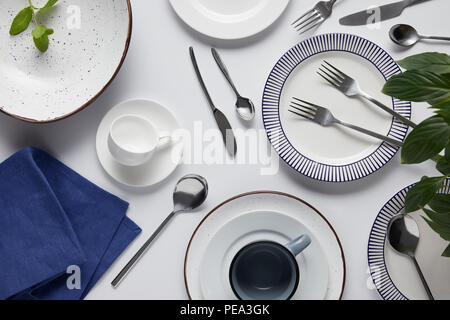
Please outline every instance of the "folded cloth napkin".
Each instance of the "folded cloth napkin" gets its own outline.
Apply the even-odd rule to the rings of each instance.
[[[68,300],[83,299],[112,263],[142,230],[125,215],[129,204],[104,191],[43,151],[28,146],[0,164],[0,299],[49,299]]]

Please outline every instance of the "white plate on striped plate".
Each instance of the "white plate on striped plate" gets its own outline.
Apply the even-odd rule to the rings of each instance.
[[[317,70],[325,59],[352,77],[358,80],[362,88],[379,100],[409,119],[411,112],[411,103],[395,100],[382,94],[381,91],[387,79],[401,72],[400,68],[389,54],[375,44],[358,36],[346,34],[324,34],[309,39],[300,43],[287,52],[276,64],[267,81],[263,98],[263,120],[270,141],[281,157],[286,163],[297,171],[311,178],[328,182],[344,182],[360,179],[380,169],[395,155],[398,149],[379,140],[339,126],[325,127],[300,118],[288,112],[290,101],[295,97],[329,108],[338,119],[366,128],[402,141],[406,138],[407,128],[403,123],[394,120],[392,116],[370,103],[357,98],[348,98],[317,75]]]
[[[428,300],[426,292],[413,263],[411,259],[394,251],[386,241],[386,236],[389,223],[393,217],[403,212],[406,194],[412,185],[400,191],[386,203],[377,216],[374,223],[369,237],[368,252],[368,260],[370,272],[376,289],[383,300]],[[449,243],[435,233],[422,218],[424,212],[416,212],[409,215],[419,224],[420,239],[416,254],[417,259],[426,279],[434,298],[438,300],[450,300],[450,258],[440,256]],[[441,190],[442,193],[450,194],[450,180],[447,180],[445,189]]]

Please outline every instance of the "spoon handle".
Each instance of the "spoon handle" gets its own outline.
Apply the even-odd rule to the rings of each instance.
[[[426,39],[437,40],[450,41],[450,37],[433,36],[432,36],[422,36],[422,38]]]
[[[164,228],[168,223],[174,216],[176,212],[174,210],[163,222],[153,234],[137,252],[133,257],[121,271],[111,283],[111,284],[115,289],[123,279],[135,265],[145,253],[148,249],[153,241]]]
[[[410,6],[421,3],[422,2],[431,1],[429,0],[406,0],[407,2],[407,6]]]
[[[241,96],[240,95],[236,87],[233,82],[226,66],[223,62],[219,54],[215,48],[211,48],[211,51],[214,58],[217,64],[225,77],[231,86],[233,90],[237,96]]]
[[[430,300],[434,300],[434,298],[429,287],[423,274],[418,263],[417,259],[414,257],[412,257],[412,259],[414,263],[419,274],[421,280],[425,288],[427,294]]]

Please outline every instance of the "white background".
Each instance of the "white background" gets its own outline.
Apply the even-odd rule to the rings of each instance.
[[[60,122],[44,125],[31,125],[0,114],[0,160],[4,160],[20,148],[31,145],[44,149],[93,182],[131,203],[128,215],[143,229],[142,233],[107,272],[87,297],[91,299],[187,299],[183,276],[183,265],[186,247],[191,234],[204,215],[221,202],[240,193],[258,190],[273,190],[287,192],[306,200],[324,214],[333,225],[341,240],[346,258],[347,278],[344,299],[379,299],[376,291],[367,287],[370,283],[367,264],[367,242],[372,223],[380,208],[399,190],[426,175],[436,174],[431,163],[414,166],[401,165],[398,155],[380,171],[360,181],[343,184],[326,184],[313,181],[300,175],[281,162],[277,176],[261,176],[259,166],[182,165],[164,182],[145,190],[136,190],[119,186],[104,172],[97,159],[95,141],[97,127],[105,113],[116,104],[129,98],[145,98],[160,102],[175,113],[183,127],[192,130],[194,121],[202,121],[205,129],[214,128],[215,124],[208,106],[194,74],[187,49],[192,44],[196,49],[199,62],[214,99],[227,115],[234,128],[246,129],[233,110],[235,98],[220,73],[209,51],[211,46],[218,47],[239,88],[254,100],[257,110],[257,118],[253,125],[262,130],[261,111],[261,96],[267,76],[275,63],[284,52],[309,35],[298,36],[290,27],[290,22],[314,5],[315,0],[292,0],[285,14],[269,29],[250,39],[234,42],[223,42],[204,37],[187,27],[175,14],[166,0],[133,0],[133,37],[127,58],[117,78],[101,97],[84,111]],[[389,41],[388,30],[395,23],[413,23],[423,34],[450,35],[450,2],[446,0],[435,0],[407,9],[401,17],[384,23],[377,29],[372,30],[366,27],[345,27],[338,24],[339,18],[372,5],[389,3],[389,0],[341,0],[336,4],[333,16],[313,33],[344,32],[357,34],[373,41],[392,54],[395,59],[426,51],[450,52],[448,44],[425,43],[408,50],[401,50]],[[117,290],[111,289],[110,282],[128,260],[172,209],[172,191],[177,180],[186,173],[197,173],[206,177],[210,185],[209,197],[203,208],[195,213],[177,217],[169,226]],[[424,105],[414,103],[413,120],[419,122],[429,114]]]

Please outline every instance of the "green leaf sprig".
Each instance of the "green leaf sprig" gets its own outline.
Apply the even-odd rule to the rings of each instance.
[[[32,20],[35,26],[32,32],[33,40],[36,48],[42,52],[46,52],[49,46],[49,40],[48,36],[54,33],[54,30],[43,25],[38,23],[38,14],[46,10],[55,6],[58,0],[48,0],[44,6],[40,8],[36,7],[32,4],[31,0],[28,0],[29,6],[21,10],[14,18],[9,31],[10,35],[14,36],[19,34],[27,30]]]
[[[410,189],[405,200],[405,210],[407,214],[421,209],[425,214],[424,219],[432,229],[446,241],[450,242],[450,194],[438,193],[443,189],[446,179],[450,177],[450,56],[443,53],[429,52],[405,58],[397,63],[407,71],[389,79],[383,89],[383,93],[398,99],[419,102],[428,102],[435,115],[422,122],[408,135],[402,148],[402,163],[407,164],[416,164],[431,160],[436,161],[436,169],[443,175],[436,177],[425,177]],[[450,243],[441,255],[450,258]]]

